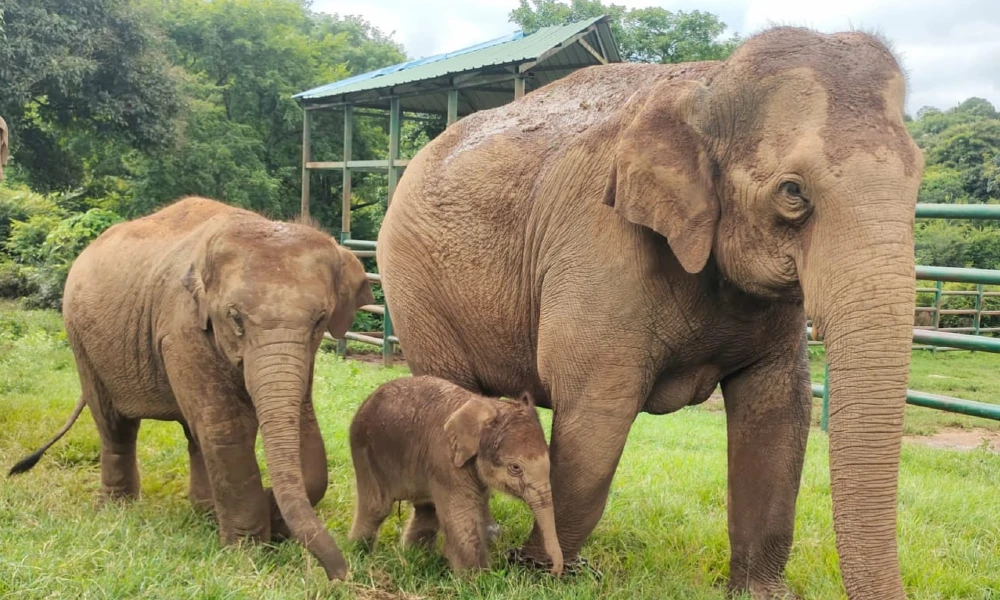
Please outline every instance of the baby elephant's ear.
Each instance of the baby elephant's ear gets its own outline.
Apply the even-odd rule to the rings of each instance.
[[[521,394],[519,398],[519,402],[521,405],[530,409],[535,409],[535,403],[533,398],[529,392],[526,391]]]
[[[444,427],[453,455],[453,459],[455,467],[461,467],[477,454],[483,425],[497,416],[497,409],[490,400],[480,398],[476,398],[468,401],[451,415],[445,423]]]

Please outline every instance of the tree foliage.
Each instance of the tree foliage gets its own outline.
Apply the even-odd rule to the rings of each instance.
[[[701,11],[671,11],[657,7],[630,9],[621,5],[603,3],[599,0],[571,0],[567,3],[560,0],[520,0],[519,6],[510,13],[510,19],[521,27],[528,34],[546,26],[559,25],[604,15],[609,16],[612,30],[624,60],[635,62],[676,63],[682,62],[724,59],[734,50],[739,41],[738,34],[722,39],[728,27],[716,15]]]
[[[944,111],[929,107],[919,110],[916,118],[906,123],[911,134],[924,153],[926,165],[918,200],[923,203],[1000,204],[1000,115],[992,104],[982,98],[971,98],[952,108]],[[918,221],[916,233],[916,258],[918,264],[1000,269],[1000,231],[996,222],[948,220]]]

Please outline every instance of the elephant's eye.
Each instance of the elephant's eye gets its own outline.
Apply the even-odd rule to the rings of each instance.
[[[233,322],[236,335],[241,337],[244,333],[244,329],[242,317],[238,310],[234,307],[230,306],[228,309],[227,313],[229,317]]]
[[[781,190],[786,194],[793,197],[802,198],[802,193],[800,185],[796,182],[792,181],[786,181],[781,184]]]
[[[512,463],[507,466],[509,472],[511,476],[520,477],[523,473],[522,466],[516,463]]]

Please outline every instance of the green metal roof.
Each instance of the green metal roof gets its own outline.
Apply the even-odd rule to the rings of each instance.
[[[543,28],[528,36],[518,32],[457,51],[414,60],[345,79],[296,94],[294,98],[304,103],[315,103],[320,100],[336,99],[345,103],[372,96],[371,92],[379,90],[391,95],[398,86],[453,77],[464,73],[491,70],[496,72],[496,68],[515,66],[537,60],[548,52],[559,47],[579,34],[593,28],[588,35],[591,45],[600,52],[602,47],[608,62],[620,62],[620,56],[605,15],[570,24]],[[563,57],[549,70],[557,70],[561,67],[567,72],[598,62],[581,48],[570,57]],[[441,92],[439,80],[435,90]],[[561,48],[559,54],[568,54]]]

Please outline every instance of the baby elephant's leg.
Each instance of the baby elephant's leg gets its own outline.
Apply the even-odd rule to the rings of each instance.
[[[356,504],[355,513],[351,530],[349,534],[349,542],[361,542],[370,547],[372,546],[382,523],[391,512],[393,503],[391,498],[384,494],[376,482],[371,480],[366,471],[359,470],[356,462]]]
[[[404,547],[420,546],[433,548],[438,532],[439,524],[434,503],[415,503],[413,513],[407,525],[404,540]]]
[[[488,567],[488,540],[486,526],[484,519],[484,505],[488,499],[457,494],[447,495],[443,492],[434,496],[442,531],[445,537],[445,555],[454,571]]]

